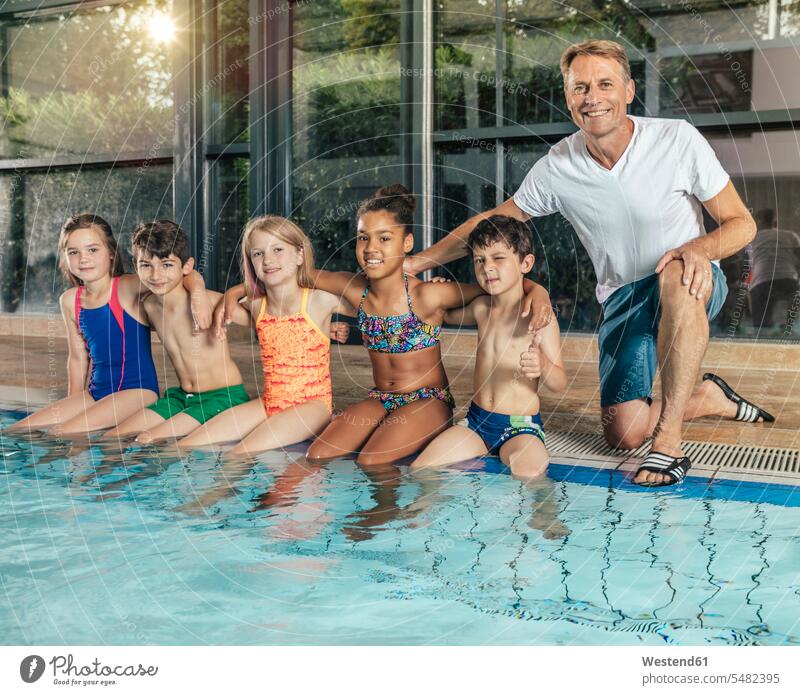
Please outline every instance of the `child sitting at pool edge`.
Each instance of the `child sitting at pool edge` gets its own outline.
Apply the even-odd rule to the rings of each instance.
[[[564,391],[567,381],[560,352],[560,335],[557,322],[553,321],[531,336],[522,317],[523,280],[534,264],[530,234],[525,224],[511,217],[496,215],[481,221],[470,234],[467,244],[472,256],[477,282],[487,293],[461,309],[447,311],[445,321],[455,324],[478,324],[478,343],[474,376],[474,395],[466,418],[438,435],[411,465],[411,469],[433,468],[489,454],[498,455],[516,477],[530,479],[542,476],[546,471],[549,460],[539,408],[538,388],[542,385],[555,392]]]
[[[183,285],[183,277],[192,272],[194,265],[187,234],[178,224],[168,220],[156,220],[140,225],[134,232],[131,244],[135,270],[142,284],[150,292],[143,301],[144,313],[151,326],[155,329],[176,371],[179,385],[166,390],[163,397],[127,419],[118,426],[106,433],[106,437],[122,437],[136,435],[140,444],[166,438],[185,436],[219,413],[249,400],[239,369],[231,358],[227,342],[218,341],[212,329],[194,332],[189,294]],[[223,297],[221,293],[205,289],[209,303],[213,306]]]

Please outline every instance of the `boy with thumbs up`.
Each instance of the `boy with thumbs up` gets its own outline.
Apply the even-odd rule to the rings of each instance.
[[[530,479],[542,476],[546,471],[549,460],[539,408],[538,388],[542,385],[555,392],[563,391],[567,384],[560,351],[560,335],[557,323],[553,321],[532,336],[527,331],[528,320],[522,317],[523,277],[534,265],[530,235],[524,223],[510,217],[496,215],[481,221],[470,234],[467,244],[472,256],[477,282],[487,293],[462,309],[446,312],[445,319],[449,324],[478,324],[478,343],[474,376],[474,395],[466,418],[436,437],[412,464],[412,469],[431,468],[486,455],[498,455],[516,477]]]

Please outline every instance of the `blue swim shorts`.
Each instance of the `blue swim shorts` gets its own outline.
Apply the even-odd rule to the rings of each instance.
[[[654,274],[617,289],[602,306],[603,315],[598,337],[600,358],[599,363],[601,394],[601,407],[651,397],[657,366],[656,340],[660,313],[660,297],[658,275]],[[713,289],[710,299],[706,304],[706,310],[709,320],[715,318],[724,304],[728,292],[726,278],[718,266],[712,263]]]
[[[457,425],[467,427],[481,437],[490,455],[497,455],[501,446],[511,439],[519,435],[528,434],[536,436],[545,444],[545,437],[542,420],[539,413],[531,416],[516,416],[490,412],[478,406],[472,401],[465,419],[458,422]]]

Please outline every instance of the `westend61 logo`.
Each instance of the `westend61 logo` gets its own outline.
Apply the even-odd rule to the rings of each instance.
[[[75,665],[72,653],[65,656],[55,656],[48,663],[52,668],[53,683],[57,685],[116,685],[116,678],[136,676],[155,676],[158,672],[158,666],[145,666],[141,664],[129,665],[104,665],[97,658],[88,665]],[[39,680],[45,671],[45,661],[41,656],[31,655],[24,658],[20,664],[20,676],[25,683],[33,683]]]

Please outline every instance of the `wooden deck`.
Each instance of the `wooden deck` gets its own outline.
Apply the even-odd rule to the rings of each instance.
[[[748,343],[729,341],[712,341],[704,362],[704,370],[717,372],[742,394],[777,415],[775,424],[742,424],[714,419],[701,419],[687,424],[683,435],[686,440],[800,449],[800,346],[783,343]],[[32,408],[66,393],[66,343],[59,326],[52,336],[0,335],[0,384],[15,387],[16,401],[24,399]],[[547,430],[555,431],[601,433],[600,423],[596,340],[592,336],[570,335],[564,338],[565,365],[571,382],[567,392],[559,397],[542,393],[542,412]],[[366,389],[373,385],[368,355],[360,345],[334,346],[332,353],[332,368],[336,409],[341,409],[363,397]],[[460,412],[469,404],[476,337],[473,331],[444,331],[443,336],[443,358]],[[231,341],[232,352],[241,369],[248,392],[255,396],[261,376],[257,345],[242,337]],[[159,344],[154,344],[154,354],[162,386],[175,385],[174,373]]]

